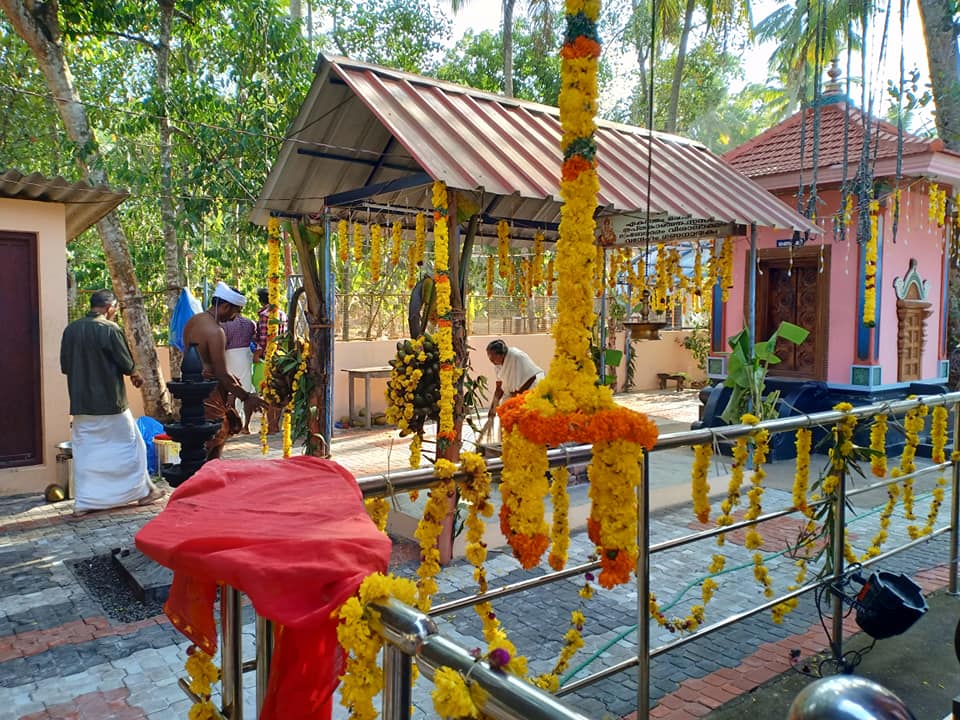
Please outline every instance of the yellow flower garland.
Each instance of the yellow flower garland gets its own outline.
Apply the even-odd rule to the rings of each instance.
[[[539,231],[535,234],[534,243],[534,253],[531,271],[531,284],[538,287],[543,281],[543,252],[544,236],[543,232]]]
[[[277,348],[277,339],[279,324],[279,306],[281,297],[280,250],[280,224],[277,218],[271,217],[268,222],[268,275],[267,280],[269,305],[267,331],[267,343],[263,361],[264,377],[259,389],[263,398],[279,404],[280,400],[272,389],[271,376],[272,360]],[[261,423],[260,436],[262,454],[266,455],[269,450],[268,436],[269,424],[264,417]]]
[[[464,677],[457,671],[448,667],[440,667],[434,674],[433,682],[434,688],[431,694],[435,710],[441,718],[448,718],[455,720],[462,718],[476,718],[481,717],[479,711],[471,698],[469,686]]]
[[[721,301],[725,303],[729,300],[729,292],[733,285],[733,237],[723,238],[718,269],[719,280],[721,285]]]
[[[433,472],[442,481],[430,489],[426,506],[414,534],[415,539],[419,541],[421,553],[419,566],[417,572],[417,606],[424,612],[429,611],[432,601],[432,597],[437,591],[436,577],[440,571],[440,554],[437,543],[442,530],[444,520],[450,510],[450,500],[455,494],[455,487],[452,477],[456,469],[452,462],[441,458],[436,461]]]
[[[792,491],[793,506],[805,514],[809,513],[808,496],[810,460],[812,441],[812,432],[807,428],[799,428],[796,433],[795,445],[796,449],[796,467]]]
[[[189,720],[214,720],[221,716],[211,698],[212,692],[212,685],[220,680],[220,673],[211,657],[194,645],[188,648],[185,669],[189,679],[189,689],[199,698],[199,702],[194,703],[191,707],[188,714]]]
[[[342,263],[346,264],[349,259],[348,223],[344,218],[338,221],[337,229],[339,258]]]
[[[547,263],[546,278],[546,293],[547,297],[553,297],[553,292],[555,279],[554,268],[554,261],[552,257]]]
[[[392,225],[391,234],[392,232],[392,241],[390,257],[390,262],[391,266],[395,267],[399,265],[403,242],[402,241],[402,225],[399,220],[395,220]]]
[[[514,269],[510,256],[509,235],[509,225],[506,220],[499,220],[497,227],[498,242],[499,276],[507,280],[513,273]]]
[[[942,406],[937,406],[932,410],[931,433],[931,458],[934,463],[939,464],[946,461],[945,448],[947,441],[947,428],[948,410]],[[944,500],[946,487],[948,482],[942,471],[938,476],[935,487],[932,492],[931,504],[925,524],[921,529],[913,525],[908,525],[908,533],[913,540],[931,533],[936,522],[940,508]]]
[[[384,497],[375,497],[364,500],[364,504],[368,515],[381,532],[386,532],[387,523],[389,515],[389,503]]]
[[[899,471],[901,476],[911,475],[915,470],[914,460],[919,441],[919,434],[923,429],[925,423],[924,419],[928,413],[928,406],[921,405],[912,410],[908,411],[904,419],[905,439],[905,445],[901,455]],[[914,478],[908,477],[903,480],[902,487],[904,511],[905,518],[911,520],[915,519],[913,508],[913,494]]]
[[[379,282],[382,264],[382,227],[377,223],[369,228],[370,234],[371,246],[370,269],[371,281],[375,283]]]
[[[485,296],[490,299],[493,295],[494,289],[495,259],[493,255],[491,254],[486,256],[485,279]]]
[[[874,327],[876,318],[876,297],[878,245],[878,224],[879,202],[875,200],[870,202],[870,234],[865,246],[864,304],[862,322],[865,327]]]
[[[569,497],[567,493],[568,471],[566,467],[561,467],[550,470],[551,478],[549,489],[552,503],[552,518],[550,551],[548,557],[549,566],[558,572],[566,567],[570,540],[568,516],[569,510]]]
[[[383,672],[377,663],[377,657],[383,644],[381,637],[371,629],[368,621],[369,605],[375,602],[382,602],[392,597],[410,605],[416,605],[417,590],[414,583],[407,579],[373,573],[363,580],[356,596],[349,598],[341,607],[338,614],[340,622],[337,628],[337,637],[346,654],[346,665],[340,689],[342,705],[348,709],[350,720],[375,720],[379,715],[373,704],[373,697],[383,689]]]
[[[437,450],[438,456],[443,455],[447,447],[456,441],[454,418],[455,393],[454,382],[457,374],[454,367],[455,357],[453,345],[451,309],[451,286],[448,272],[449,262],[449,241],[447,192],[445,184],[441,182],[435,182],[432,191],[432,198],[434,209],[434,276],[437,300],[438,330],[437,334],[440,366],[440,392],[437,440],[438,444]]]
[[[887,416],[881,413],[874,417],[870,432],[871,470],[873,475],[880,478],[886,477],[887,473],[886,442],[887,426]]]
[[[929,198],[928,215],[929,221],[939,226],[943,226],[945,221],[946,205],[946,190],[941,190],[936,183],[930,183],[928,192]]]
[[[743,482],[744,472],[749,453],[748,446],[749,438],[744,436],[737,439],[732,452],[733,460],[728,488],[727,497],[721,504],[721,513],[716,522],[718,527],[725,526],[733,524],[732,510],[740,504],[740,489]],[[725,534],[718,534],[716,540],[717,545],[722,546],[725,542]]]
[[[709,522],[710,510],[710,502],[709,498],[710,486],[708,480],[709,465],[713,454],[713,447],[710,442],[694,446],[694,461],[692,469],[691,486],[694,512],[699,522],[704,523]]]

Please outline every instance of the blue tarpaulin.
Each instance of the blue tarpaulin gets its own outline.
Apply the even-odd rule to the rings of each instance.
[[[200,303],[190,292],[187,288],[183,288],[173,311],[169,328],[169,342],[171,346],[176,347],[179,351],[184,351],[182,340],[183,329],[191,317],[196,314],[201,313],[203,308]]]

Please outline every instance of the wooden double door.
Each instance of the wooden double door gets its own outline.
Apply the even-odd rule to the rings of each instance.
[[[756,301],[756,341],[767,340],[783,320],[809,330],[810,336],[799,346],[781,339],[777,345],[777,354],[782,362],[770,366],[768,375],[802,379],[827,380],[827,352],[829,296],[829,248],[810,247],[795,247],[792,252],[787,248],[758,250],[757,268],[753,268],[757,284]],[[749,268],[744,277],[749,277]]]

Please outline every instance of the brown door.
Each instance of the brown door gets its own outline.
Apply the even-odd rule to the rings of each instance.
[[[898,381],[903,382],[921,379],[922,373],[921,363],[925,340],[925,326],[926,320],[931,314],[930,303],[918,300],[906,300],[898,299],[898,318],[899,322],[898,337]]]
[[[42,448],[39,302],[37,268],[37,236],[32,233],[0,232],[0,307],[4,308],[5,341],[3,351],[3,360],[0,364],[0,396],[7,411],[0,412],[0,468],[41,464],[43,460]]]
[[[798,345],[782,340],[777,344],[777,354],[782,363],[770,366],[769,375],[826,380],[826,355],[829,261],[829,248],[825,248],[824,257],[820,256],[819,248],[794,248],[792,258],[789,249],[771,249],[758,251],[756,319],[756,341],[763,341],[770,337],[782,321],[790,322],[806,329],[811,333],[802,344]]]

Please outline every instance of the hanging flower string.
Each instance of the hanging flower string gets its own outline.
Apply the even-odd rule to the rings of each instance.
[[[192,645],[188,648],[185,669],[189,679],[189,690],[200,699],[190,709],[188,715],[189,720],[218,720],[221,716],[211,698],[212,694],[212,685],[220,680],[220,673],[212,658],[196,646]]]
[[[644,415],[616,406],[610,388],[596,385],[596,370],[590,354],[590,329],[594,326],[593,283],[597,259],[594,215],[599,184],[596,168],[595,120],[597,100],[597,67],[601,49],[596,25],[601,3],[591,0],[566,0],[566,31],[561,52],[561,92],[559,100],[563,158],[560,187],[563,203],[556,253],[558,315],[553,331],[555,351],[547,376],[529,392],[500,405],[499,411],[505,439],[503,483],[504,502],[509,504],[501,519],[514,554],[528,568],[536,563],[548,545],[548,529],[543,519],[547,447],[568,441],[593,442],[593,459],[588,469],[592,506],[588,527],[600,548],[600,584],[608,588],[627,581],[636,564],[636,491],[641,479],[640,459],[643,448],[652,448],[657,436],[656,426]],[[597,511],[598,504],[611,512]]]
[[[456,442],[457,438],[454,425],[454,384],[457,374],[454,367],[455,355],[453,345],[452,323],[451,286],[448,272],[449,266],[449,234],[447,213],[448,209],[446,186],[441,182],[434,182],[432,195],[434,210],[434,276],[438,322],[437,339],[440,367],[439,373],[440,385],[439,416],[437,438],[437,456],[443,455],[446,448]]]
[[[277,340],[279,325],[279,307],[281,296],[280,249],[280,224],[277,218],[271,217],[268,222],[268,275],[267,280],[269,309],[268,315],[266,348],[263,359],[264,377],[259,389],[260,394],[267,401],[279,405],[280,399],[273,388],[271,381],[273,358],[277,350]],[[260,436],[262,454],[266,455],[269,450],[268,435],[269,425],[265,417],[261,423]]]
[[[708,474],[710,461],[713,455],[713,447],[710,442],[694,446],[694,460],[692,470],[691,487],[694,513],[700,523],[705,523],[709,521],[710,509]]]
[[[932,410],[931,429],[931,459],[934,464],[943,464],[946,460],[945,449],[947,438],[947,426],[948,410],[942,406],[937,406]],[[940,472],[932,493],[931,506],[924,526],[919,528],[911,524],[907,527],[911,539],[916,539],[931,533],[938,517],[940,507],[944,500],[946,487],[948,482],[943,472]]]
[[[347,221],[344,218],[338,221],[337,229],[338,245],[339,258],[342,264],[346,264],[349,259],[349,248],[348,225]]]
[[[883,478],[887,476],[886,446],[886,437],[888,425],[887,416],[881,413],[874,417],[870,432],[871,472],[876,477]]]
[[[863,315],[862,320],[864,326],[872,328],[875,324],[876,318],[876,279],[878,251],[878,224],[879,202],[875,200],[869,203],[870,215],[869,221],[870,232],[865,246],[864,293]]]

